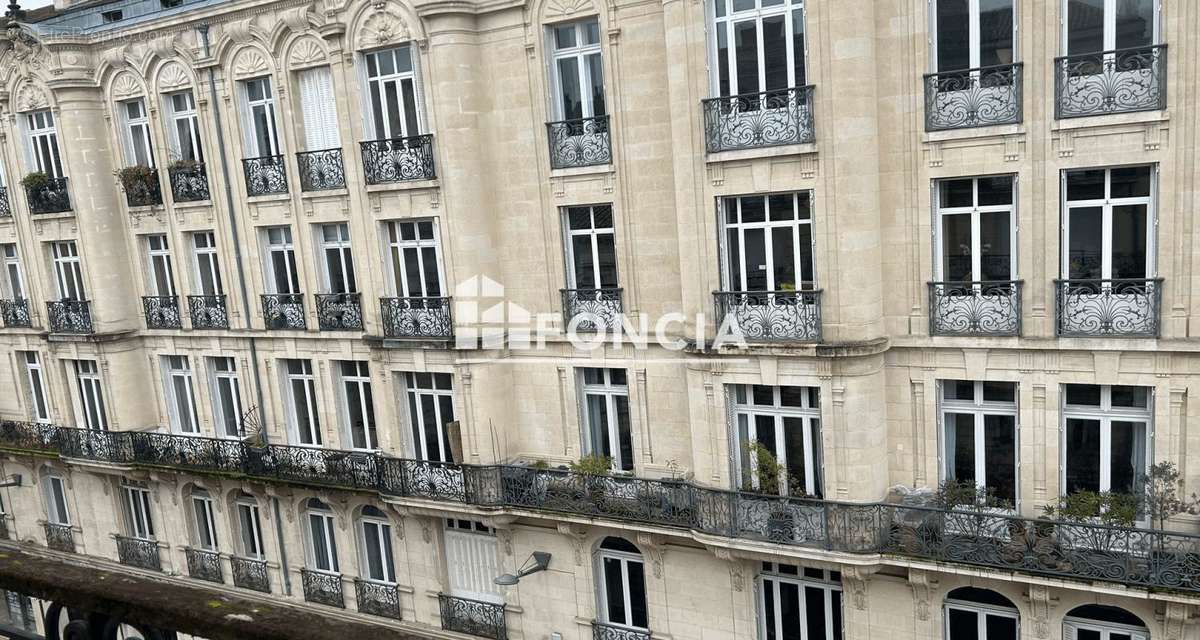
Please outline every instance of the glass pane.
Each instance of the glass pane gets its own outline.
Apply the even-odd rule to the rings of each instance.
[[[762,18],[763,60],[766,84],[764,90],[785,89],[789,87],[788,74],[787,48],[789,35],[786,29],[786,15],[776,15]]]
[[[617,276],[617,269],[614,238],[612,233],[598,234],[597,242],[600,276],[601,280],[599,284],[602,287],[616,287],[618,283]]]
[[[1145,387],[1119,386],[1113,386],[1111,389],[1111,403],[1113,407],[1127,407],[1148,408],[1149,389]]]
[[[952,414],[945,415],[946,427],[946,446],[949,456],[947,464],[947,479],[967,483],[975,483],[975,457],[976,445],[975,441],[974,416],[969,414]]]
[[[556,49],[564,49],[576,47],[576,24],[568,24],[555,27],[554,34]]]
[[[1104,50],[1104,10],[1105,0],[1068,0],[1067,7],[1067,54],[1071,55],[1095,52]]]
[[[1105,170],[1083,170],[1067,172],[1067,201],[1105,199]]]
[[[416,96],[414,80],[410,78],[406,78],[400,81],[404,106],[405,125],[404,136],[414,136],[420,134],[420,129],[417,118],[418,114],[416,103]]]
[[[1102,636],[1099,631],[1088,629],[1079,629],[1076,633],[1075,640],[1101,640]],[[1113,640],[1111,637],[1109,640]]]
[[[1151,168],[1147,166],[1114,168],[1110,172],[1110,193],[1112,198],[1146,197],[1150,196],[1151,174]]]
[[[590,83],[590,89],[592,104],[592,115],[597,116],[601,116],[606,114],[606,108],[604,90],[604,76],[601,58],[600,54],[594,54],[586,57],[585,62],[588,68],[588,72]]]
[[[1113,278],[1131,278],[1138,279],[1145,278],[1147,274],[1147,254],[1146,250],[1147,232],[1147,205],[1123,205],[1112,207],[1112,264],[1111,269]]]
[[[768,281],[765,243],[764,242],[764,229],[747,229],[744,233],[745,244],[743,248],[745,256],[745,267],[746,291],[763,291],[768,289]]]
[[[648,619],[644,580],[644,564],[636,561],[628,561],[628,569],[631,615],[630,623],[635,627],[644,628],[648,627]]]
[[[1115,46],[1118,49],[1147,46],[1153,44],[1154,16],[1154,0],[1121,0],[1116,3]]]
[[[776,227],[771,230],[773,266],[772,281],[769,286],[775,290],[794,290],[798,289],[796,278],[795,257],[793,239],[793,229],[789,227]]]
[[[758,75],[759,71],[757,25],[753,20],[734,23],[735,70],[738,93],[753,93],[760,91]]]
[[[980,42],[979,65],[983,67],[1013,63],[1013,0],[979,0],[979,34]]]
[[[1068,418],[1066,422],[1066,448],[1064,454],[1066,473],[1066,493],[1072,493],[1083,490],[1100,491],[1100,420]]]
[[[938,0],[936,4],[937,38],[937,69],[941,71],[951,71],[971,68],[969,46],[970,16],[968,0]]]
[[[628,398],[627,396],[619,396],[614,399],[616,407],[616,415],[618,431],[620,459],[620,468],[625,471],[633,471],[633,457]]]
[[[434,396],[426,394],[422,394],[419,399],[422,414],[420,419],[424,430],[425,446],[425,459],[432,461],[445,461],[441,453],[441,436],[436,411],[436,400]]]
[[[557,65],[559,73],[560,106],[562,110],[562,118],[566,120],[583,118],[582,92],[577,58],[559,59]]]
[[[1102,277],[1103,261],[1102,245],[1103,225],[1102,210],[1098,207],[1077,207],[1069,210],[1068,277],[1072,279],[1098,279]]]
[[[825,597],[825,590],[817,587],[805,586],[805,615],[808,638],[819,640],[826,638]]]
[[[939,182],[939,206],[944,208],[970,207],[974,205],[974,182],[968,178],[958,180],[943,180]]]
[[[794,64],[794,86],[806,86],[805,52],[804,13],[802,9],[795,9],[792,15],[792,33]]]
[[[809,474],[816,471],[808,469],[807,458],[809,453],[806,449],[804,438],[804,419],[795,417],[784,417],[784,434],[786,453],[786,471],[789,477],[785,479],[785,486],[789,495],[800,495],[809,493],[808,479]]]
[[[1110,492],[1132,493],[1135,489],[1135,484],[1143,469],[1145,459],[1144,436],[1144,423],[1113,421],[1111,425],[1111,452],[1110,465],[1111,471]]]
[[[979,206],[992,206],[1013,204],[1013,179],[1009,176],[981,178],[976,181],[978,193]]]
[[[1101,402],[1101,387],[1097,385],[1086,385],[1070,384],[1065,386],[1066,404],[1070,405],[1091,406],[1100,406]]]
[[[943,394],[944,398],[948,400],[955,400],[974,401],[974,382],[969,380],[947,380],[942,382]]]
[[[967,213],[963,214],[942,215],[943,272],[942,276],[945,281],[952,282],[973,281],[972,230],[971,215]]]
[[[729,48],[727,31],[728,25],[721,24],[716,27],[717,31],[717,49],[718,87],[719,95],[724,97],[731,95],[730,90],[730,73],[728,61],[729,52]],[[723,7],[723,0],[718,0],[718,6]]]
[[[985,382],[983,384],[983,399],[987,402],[1000,402],[1011,403],[1015,402],[1016,394],[1016,384],[1004,382]]]
[[[803,640],[803,631],[801,627],[803,617],[800,610],[799,586],[794,583],[779,582],[779,607],[782,625],[780,640]]]
[[[609,622],[620,624],[629,624],[625,603],[625,592],[620,559],[605,557],[603,561],[605,589],[607,608],[606,615]]]
[[[577,235],[571,237],[573,264],[573,272],[576,288],[588,289],[596,287],[593,255],[592,254],[591,237],[587,235]]]
[[[384,580],[388,577],[385,574],[379,536],[379,527],[373,523],[365,523],[363,527],[364,533],[364,544],[366,551],[368,577],[375,580]]]
[[[1016,429],[1014,416],[984,415],[984,447],[986,464],[984,484],[994,495],[1010,504],[1015,504],[1016,466]]]
[[[1017,619],[1006,616],[987,615],[985,623],[986,628],[987,640],[1017,640]]]
[[[981,279],[985,281],[994,281],[1009,280],[1012,276],[1012,262],[1010,214],[1006,212],[988,213],[980,213],[980,241]]]
[[[949,640],[980,640],[978,633],[978,624],[977,613],[954,608],[948,609],[948,619]]]
[[[434,297],[441,296],[442,292],[440,285],[440,279],[437,260],[436,249],[433,247],[423,247],[421,251],[425,274],[425,286],[424,295]]]
[[[608,439],[608,422],[606,396],[589,394],[586,398],[587,414],[587,422],[592,455],[613,456],[613,452]]]

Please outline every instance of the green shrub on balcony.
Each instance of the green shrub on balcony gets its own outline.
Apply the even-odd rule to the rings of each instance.
[[[40,171],[36,171],[28,173],[21,181],[21,185],[30,191],[34,191],[48,187],[51,181],[47,173]]]

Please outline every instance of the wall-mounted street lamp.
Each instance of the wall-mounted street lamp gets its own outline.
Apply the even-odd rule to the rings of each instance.
[[[512,586],[518,584],[521,578],[547,569],[552,555],[548,552],[534,551],[516,575],[508,574],[504,574],[494,578],[494,584],[502,586]]]

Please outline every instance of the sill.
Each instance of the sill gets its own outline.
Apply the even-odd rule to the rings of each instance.
[[[0,224],[15,223],[15,216],[11,215],[4,216],[0,216]]]
[[[1082,129],[1106,126],[1135,125],[1154,123],[1158,122],[1165,123],[1170,121],[1170,111],[1165,110],[1158,110],[1123,113],[1106,114],[1057,119],[1052,120],[1051,127],[1052,131]]]
[[[175,209],[190,209],[211,208],[213,204],[211,199],[202,200],[179,202],[172,202],[172,207]]]
[[[31,221],[60,220],[74,218],[75,216],[73,209],[64,212],[42,213],[30,213]]]
[[[1015,135],[1025,135],[1026,131],[1022,122],[1013,124],[972,127],[968,127],[946,130],[928,131],[923,134],[923,142],[928,143],[951,141],[965,139],[992,137],[1001,137]]]
[[[340,187],[342,188],[304,191],[301,192],[301,197],[304,198],[313,199],[325,197],[326,198],[343,197],[349,195],[349,190],[345,187]]]
[[[141,205],[135,206],[127,205],[127,208],[130,214],[135,215],[140,215],[153,214],[159,211],[165,210],[165,205],[160,203],[161,204],[147,205]]]
[[[577,167],[572,167],[556,169],[551,169],[550,174],[550,178],[563,178],[577,176],[612,173],[616,171],[613,163],[607,163]]]
[[[280,202],[290,200],[291,196],[290,192],[284,192],[284,193],[253,196],[247,196],[247,203],[257,203]]]
[[[365,185],[367,193],[374,193],[401,190],[436,189],[439,188],[439,182],[437,178],[432,179],[399,181],[377,184],[371,184]]]
[[[814,154],[818,151],[815,141],[814,143],[807,143],[762,147],[756,148],[706,153],[705,161],[709,163],[748,160],[763,158],[771,158],[779,156],[793,155]]]

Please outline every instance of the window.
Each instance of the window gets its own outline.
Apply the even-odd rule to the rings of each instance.
[[[1154,273],[1153,237],[1154,219],[1151,200],[1157,173],[1150,165],[1107,169],[1092,169],[1064,172],[1065,201],[1064,226],[1066,249],[1063,253],[1063,272],[1068,279],[1146,279]]]
[[[54,117],[49,109],[26,114],[26,125],[29,137],[30,148],[29,161],[31,169],[45,173],[52,178],[64,177],[64,168],[60,154]]]
[[[842,640],[842,598],[840,572],[765,562],[758,578],[761,597],[759,608],[760,634],[766,640]]]
[[[732,197],[723,199],[725,280],[730,291],[790,291],[815,289],[810,193],[796,193],[765,196]]]
[[[119,103],[119,108],[124,119],[126,128],[126,161],[131,165],[138,165],[151,168],[155,166],[149,122],[144,101],[140,98]]]
[[[101,12],[102,21],[106,24],[122,20],[123,18],[123,12],[120,10],[113,10],[109,11]]]
[[[414,57],[411,46],[404,46],[365,54],[369,100],[369,129],[375,140],[400,138],[419,135],[421,116],[419,109],[419,94]]]
[[[570,207],[565,210],[567,241],[568,287],[572,289],[589,289],[614,288],[618,286],[612,207],[608,205]]]
[[[204,162],[204,157],[196,107],[193,94],[190,90],[168,94],[166,98],[169,108],[169,129],[174,159],[197,162]]]
[[[0,624],[7,627],[36,633],[38,629],[37,623],[38,613],[30,596],[13,591],[0,590],[5,606],[0,611]],[[39,637],[36,635],[29,635],[28,637]]]
[[[803,0],[713,0],[714,22],[713,65],[716,69],[715,90],[718,96],[730,96],[782,90],[806,85],[806,54],[804,4]]]
[[[213,502],[207,491],[197,489],[192,492],[191,498],[196,536],[195,540],[198,548],[210,551],[217,551],[218,543],[214,512]]]
[[[319,241],[323,258],[325,287],[328,293],[356,293],[357,288],[348,224],[343,223],[321,225],[319,229]]]
[[[51,419],[46,393],[44,375],[39,353],[35,351],[22,352],[25,366],[29,394],[33,411],[33,417],[38,423],[49,424]]]
[[[1084,605],[1071,610],[1064,619],[1063,628],[1063,636],[1065,640],[1150,640],[1150,634],[1143,621],[1138,617],[1120,608],[1103,605]]]
[[[270,78],[264,77],[243,82],[243,92],[249,120],[245,125],[247,154],[253,157],[270,157],[280,155],[281,151],[276,128],[275,102]]]
[[[173,272],[170,252],[166,235],[147,235],[148,256],[151,288],[152,295],[159,296],[175,296]]]
[[[492,579],[500,573],[498,560],[496,538],[492,529],[475,520],[447,519],[444,535],[449,586],[451,595],[502,604],[503,599]]]
[[[1149,46],[1158,41],[1156,16],[1158,0],[1065,0],[1066,16],[1063,22],[1067,56]]]
[[[360,523],[363,554],[362,561],[364,574],[367,579],[379,582],[394,583],[396,579],[391,540],[392,532],[390,522],[382,511],[372,506],[364,506]]]
[[[963,587],[951,591],[945,598],[945,631],[947,640],[1018,640],[1019,613],[1015,605],[1006,597],[993,591],[971,587]]]
[[[378,444],[368,363],[361,361],[343,361],[339,363],[342,388],[343,418],[345,425],[349,432],[352,448],[371,450],[378,449]]]
[[[74,367],[80,403],[81,422],[85,428],[99,430],[108,430],[108,425],[99,372],[95,360],[74,360]]]
[[[1015,40],[1013,0],[936,0],[933,17],[935,22],[935,70],[945,72],[1011,64],[1014,58]]]
[[[440,462],[456,462],[451,444],[447,424],[454,421],[453,394],[451,375],[446,373],[406,373],[406,380],[415,454],[419,459]]]
[[[600,41],[600,27],[597,19],[551,26],[553,83],[557,96],[554,102],[554,117],[559,120],[574,120],[605,115],[604,79]]]
[[[941,259],[935,267],[937,280],[956,283],[1008,281],[1016,279],[1017,262],[1013,256],[1017,230],[1014,214],[1014,179],[1010,176],[941,180],[936,183],[936,217],[935,234]]]
[[[199,435],[199,421],[197,416],[193,378],[189,360],[186,356],[171,355],[162,357],[165,371],[168,405],[168,412],[172,425],[177,432],[192,435]]]
[[[132,484],[123,484],[122,489],[126,521],[130,537],[148,540],[153,540],[155,536],[151,511],[150,492],[146,487]]]
[[[234,357],[211,357],[209,361],[210,365],[214,415],[217,425],[217,432],[219,436],[236,438],[244,435],[241,422],[243,411],[240,393],[240,385]]]
[[[307,502],[307,515],[310,538],[310,557],[313,569],[334,573],[339,571],[335,533],[335,519],[332,510],[326,505],[318,500],[310,498]]]
[[[626,371],[622,369],[583,368],[581,372],[582,392],[585,433],[585,450],[587,454],[604,456],[611,458],[614,470],[633,471],[633,452]]]
[[[298,274],[292,235],[290,227],[270,227],[264,230],[267,241],[267,283],[270,288],[270,293],[277,294],[292,294],[301,292],[300,282]]]
[[[422,297],[439,297],[443,295],[442,281],[440,271],[440,255],[436,222],[432,220],[394,221],[386,223],[391,264],[391,281],[392,289],[397,297],[411,298]]]
[[[58,293],[61,300],[86,300],[86,297],[80,259],[75,241],[52,242],[51,249]]]
[[[192,234],[195,263],[195,273],[197,288],[201,295],[210,296],[224,295],[223,283],[220,270],[214,231],[203,231]]]
[[[27,297],[24,285],[22,272],[18,256],[16,244],[12,243],[0,244],[0,256],[3,260],[3,273],[0,277],[0,298],[12,300],[19,300]]]
[[[635,546],[622,538],[608,537],[603,540],[599,549],[599,572],[602,584],[599,590],[599,608],[602,623],[647,630],[648,624],[645,583],[645,568],[642,556]]]
[[[310,151],[332,149],[341,147],[336,104],[336,97],[329,66],[301,70],[297,75],[305,139],[305,150]]]
[[[1148,440],[1152,423],[1152,390],[1146,387],[1064,384],[1063,494],[1086,490],[1098,492],[1135,493],[1139,491],[1138,483],[1146,468],[1149,455]]]
[[[734,385],[732,390],[734,427],[739,454],[736,461],[743,489],[782,495],[805,495],[821,497],[822,483],[819,390],[811,387]],[[773,473],[776,463],[779,471]]]
[[[235,502],[240,535],[241,551],[245,558],[260,559],[265,558],[265,549],[263,544],[260,514],[257,502],[253,497],[243,492]]]
[[[55,474],[50,474],[43,477],[47,510],[47,519],[51,524],[62,525],[70,525],[71,521],[68,507],[66,486],[63,478]]]
[[[943,479],[972,484],[1010,505],[1016,505],[1017,451],[1017,387],[1016,383],[954,380],[941,381],[941,412],[943,428]]]
[[[288,418],[293,436],[300,445],[321,446],[322,441],[317,403],[317,396],[311,361],[295,359],[284,360],[285,372],[285,383],[288,390],[287,397]]]

